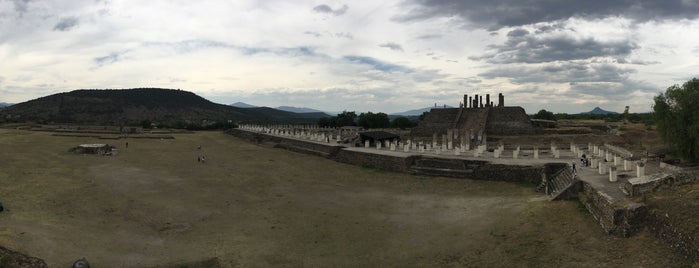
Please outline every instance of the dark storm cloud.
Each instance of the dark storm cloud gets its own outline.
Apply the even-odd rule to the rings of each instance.
[[[78,18],[74,17],[64,17],[66,18],[61,18],[59,22],[54,26],[53,30],[56,31],[68,31],[79,24],[79,22]]]
[[[638,45],[631,41],[600,41],[590,37],[586,38],[576,38],[569,36],[562,35],[548,36],[539,36],[523,29],[516,29],[507,34],[508,40],[502,45],[491,45],[490,50],[483,55],[479,56],[469,57],[473,60],[485,60],[491,63],[536,63],[588,59],[599,57],[609,57],[622,59],[628,56]]]
[[[397,21],[406,22],[418,21],[435,17],[456,17],[475,25],[488,27],[492,29],[533,24],[541,22],[564,20],[572,17],[595,18],[601,18],[615,16],[621,16],[640,21],[671,19],[693,19],[699,17],[699,2],[692,0],[669,0],[665,1],[649,0],[598,0],[590,1],[568,0],[557,1],[543,0],[406,0],[405,3],[409,11],[405,14],[392,18]]]
[[[382,47],[390,49],[396,51],[404,51],[401,45],[398,44],[393,42],[387,42],[389,43],[380,44],[379,47]]]
[[[620,68],[610,64],[594,64],[586,62],[564,62],[560,63],[551,63],[538,66],[525,66],[509,67],[503,66],[478,74],[482,77],[490,79],[497,78],[508,78],[512,82],[517,84],[532,83],[570,83],[593,82],[619,82],[627,80],[629,74],[635,72],[635,70],[626,68]]]
[[[331,15],[339,16],[345,14],[349,8],[348,7],[347,5],[344,5],[340,8],[335,10],[330,7],[330,6],[323,4],[317,6],[313,8],[313,11],[320,13],[333,14]]]

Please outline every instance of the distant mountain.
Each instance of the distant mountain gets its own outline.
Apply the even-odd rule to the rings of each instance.
[[[0,102],[0,108],[1,108],[13,105],[13,104],[10,103]]]
[[[390,114],[390,116],[417,116],[421,115],[425,112],[429,112],[431,109],[438,108],[445,108],[444,104],[443,106],[429,107],[405,111],[404,112],[394,113]],[[447,105],[446,104],[446,108],[454,108],[454,107]]]
[[[241,102],[235,102],[237,103],[230,104],[230,106],[242,108],[255,108],[259,106],[257,106]]]
[[[174,127],[183,127],[189,125],[201,126],[217,122],[223,122],[232,121],[238,123],[248,122],[253,123],[314,123],[323,116],[316,114],[298,114],[264,107],[260,108],[240,108],[214,103],[191,92],[179,90],[152,88],[140,88],[120,90],[77,90],[65,93],[60,93],[13,105],[0,110],[0,119],[8,119],[14,121],[32,121],[42,123],[58,123],[112,125],[138,125],[145,120],[160,125]]]
[[[616,112],[608,111],[604,110],[599,107],[595,107],[594,109],[588,112],[583,112],[579,114],[619,114]]]
[[[274,109],[285,111],[297,113],[325,113],[325,112],[318,110],[310,108],[304,107],[283,106],[282,106],[280,106]]]

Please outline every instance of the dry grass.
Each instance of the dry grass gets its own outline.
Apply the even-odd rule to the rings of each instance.
[[[8,210],[0,214],[0,245],[42,258],[52,267],[66,267],[83,255],[96,267],[139,267],[178,263],[191,263],[216,257],[225,266],[258,267],[349,267],[520,266],[555,267],[567,266],[648,267],[673,267],[689,265],[684,258],[671,252],[668,247],[643,233],[628,239],[612,237],[603,233],[590,216],[579,211],[575,202],[546,202],[531,188],[508,183],[425,177],[361,168],[317,157],[257,146],[218,132],[200,132],[192,134],[175,134],[175,140],[129,140],[129,148],[118,140],[119,155],[112,157],[70,154],[67,149],[81,143],[99,143],[103,140],[75,137],[53,137],[48,133],[7,130],[0,130],[0,182],[0,197]],[[207,155],[207,164],[196,163],[197,155]]]

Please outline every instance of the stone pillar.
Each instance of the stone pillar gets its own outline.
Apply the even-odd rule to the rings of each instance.
[[[432,147],[436,147],[437,145],[437,133],[433,133],[432,143]]]
[[[609,168],[609,181],[612,182],[617,182],[617,168],[614,166],[610,167]]]
[[[538,148],[534,148],[534,159],[539,159],[539,150]]]
[[[479,108],[483,108],[483,98],[481,95],[479,98]]]
[[[518,157],[519,152],[518,150],[514,150],[513,153],[513,159],[517,159]]]
[[[464,97],[463,102],[464,108],[468,108],[468,95],[466,94],[464,94]]]
[[[637,162],[636,166],[637,168],[637,174],[636,174],[638,178],[646,176],[645,175],[645,164],[642,162]]]
[[[598,166],[598,161],[600,161],[596,158],[591,158],[591,167],[593,168],[597,168]]]
[[[605,174],[606,172],[606,167],[605,167],[606,165],[602,162],[599,163],[598,173],[601,174]]]
[[[495,149],[494,152],[494,158],[499,158],[500,156],[500,151],[499,149]]]
[[[454,150],[454,155],[461,155],[461,149],[457,147],[455,147]]]
[[[615,155],[614,158],[614,166],[618,166],[620,163],[621,158],[620,157]]]
[[[365,140],[365,143],[364,141],[365,148],[369,148],[370,146],[370,141],[369,140]]]
[[[624,171],[628,171],[629,169],[629,161],[625,159],[624,160],[623,162],[624,166]]]
[[[490,105],[490,98],[489,94],[486,94],[486,107],[489,107]]]
[[[375,143],[376,145],[376,149],[379,150],[382,148],[382,143],[380,141],[376,141]]]

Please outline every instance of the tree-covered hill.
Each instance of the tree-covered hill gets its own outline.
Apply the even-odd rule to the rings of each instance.
[[[322,115],[310,114],[300,114],[276,110],[269,108],[259,108],[247,109],[214,103],[191,92],[180,90],[153,88],[138,88],[134,89],[110,90],[84,89],[42,97],[37,99],[13,105],[0,111],[1,119],[7,122],[25,122],[113,125],[140,125],[144,122],[151,122],[160,126],[170,127],[203,126],[230,122],[235,123],[253,122],[258,123],[314,123]]]

